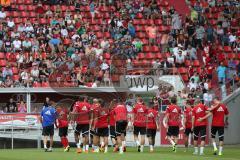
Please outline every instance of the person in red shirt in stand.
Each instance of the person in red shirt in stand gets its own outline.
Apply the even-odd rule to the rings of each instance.
[[[216,135],[216,133],[218,133],[219,141],[219,151],[218,155],[222,155],[223,146],[224,136],[224,127],[228,125],[228,116],[229,112],[227,106],[223,104],[220,102],[218,97],[215,97],[213,101],[213,104],[211,108],[210,109],[212,117],[212,126],[211,128],[212,142],[214,149],[214,155],[217,155],[217,151],[218,151],[215,139]]]
[[[200,149],[200,155],[204,155],[204,150],[206,135],[206,131],[207,123],[208,123],[207,119],[202,119],[207,115],[208,109],[208,107],[201,103],[201,101],[199,98],[195,100],[195,104],[196,104],[192,110],[192,128],[194,135],[194,148],[195,150],[193,154],[196,155],[198,154],[198,139],[200,135],[201,140]]]
[[[98,139],[102,138],[103,140],[100,145],[101,145],[100,150],[102,152],[107,153],[108,151],[108,140],[109,132],[108,125],[109,113],[109,109],[105,106],[104,105],[103,101],[100,102],[100,106],[96,111],[95,109],[96,117],[97,118],[94,118],[95,123],[94,121],[95,126],[93,126],[93,129],[95,129],[95,136],[98,136]],[[97,152],[99,152],[98,148],[96,151]]]
[[[56,121],[57,122],[56,125],[58,129],[59,127],[59,137],[61,138],[61,142],[64,148],[64,152],[69,152],[70,148],[68,141],[67,134],[68,136],[68,109],[65,107],[58,107],[57,110],[58,117]]]
[[[146,126],[147,130],[147,135],[149,143],[150,148],[150,152],[153,152],[154,150],[155,141],[156,133],[159,127],[158,126],[158,111],[153,107],[155,106],[154,103],[150,105],[149,106],[149,107],[147,111],[147,122]]]
[[[167,130],[167,137],[169,141],[172,145],[173,151],[176,152],[176,147],[178,142],[179,128],[181,117],[181,109],[180,107],[176,105],[177,101],[176,97],[172,97],[171,99],[171,103],[166,109],[165,116],[163,121],[164,125]]]
[[[116,106],[117,102],[116,98],[115,100],[114,98],[111,102],[109,108],[110,106],[109,117],[109,123],[110,129],[109,127],[110,133],[110,137],[114,148],[115,148],[116,142],[116,131],[115,133],[116,127],[115,128],[116,123],[115,118],[115,114],[114,110]]]
[[[133,109],[133,117],[134,135],[134,139],[138,147],[138,152],[143,152],[145,142],[146,128],[146,118],[147,108],[144,104],[143,100],[140,96],[139,98],[138,96],[136,104]],[[141,138],[141,144],[139,141],[138,136],[140,132]]]
[[[80,138],[80,134],[82,133],[82,134],[83,152],[88,152],[89,146],[89,123],[90,125],[92,120],[90,115],[91,111],[91,106],[88,102],[88,98],[85,96],[81,96],[80,98],[79,96],[79,101],[76,102],[74,106],[74,111],[73,111],[76,116],[76,122],[77,124],[75,132],[75,139],[77,147],[77,153],[81,153],[82,151],[81,147],[81,143],[79,142]]]
[[[119,148],[119,153],[122,154],[123,154],[125,146],[125,144],[123,143],[125,140],[126,133],[126,129],[128,124],[127,117],[127,109],[125,105],[121,103],[118,103],[114,109],[114,111],[113,109],[115,117],[116,125],[116,130],[117,144],[115,148],[115,150],[117,150],[116,148]]]
[[[189,143],[189,137],[191,137],[192,131],[192,107],[190,103],[188,102],[186,102],[186,105],[184,113],[184,122],[185,130],[184,135],[185,133],[185,139],[184,137],[186,151],[187,151]]]

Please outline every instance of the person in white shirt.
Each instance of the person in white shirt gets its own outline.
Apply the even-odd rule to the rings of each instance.
[[[196,91],[196,89],[198,85],[198,84],[194,82],[196,81],[192,78],[188,84],[187,86],[190,90],[195,89]]]
[[[6,17],[6,13],[2,11],[0,11],[0,19],[5,19]]]
[[[185,61],[185,57],[182,53],[182,51],[179,51],[178,55],[176,55],[175,59],[176,57],[176,67],[180,67],[184,66]]]
[[[231,33],[229,36],[229,40],[230,46],[234,46],[236,43],[236,35],[235,35]]]
[[[61,34],[63,38],[69,37],[68,36],[68,32],[66,28],[64,26],[61,30]]]
[[[104,38],[101,42],[100,44],[101,48],[105,50],[109,48],[110,46],[109,41],[106,40],[106,37],[104,37]]]
[[[100,70],[105,70],[109,69],[109,66],[106,62],[106,60],[104,60],[100,67],[102,69]]]
[[[28,37],[27,39],[26,39],[22,42],[22,46],[25,52],[26,51],[31,51],[32,44],[30,40],[29,39]]]
[[[209,93],[209,91],[203,94],[204,105],[205,104],[207,106],[211,106],[211,103],[213,99],[213,97],[211,93]]]
[[[34,30],[33,26],[31,24],[27,24],[24,31],[29,32],[33,32]]]
[[[18,39],[15,39],[13,42],[14,51],[20,51],[21,49],[22,42]]]
[[[33,79],[37,79],[39,76],[39,71],[37,66],[33,66],[32,70],[31,71],[31,75]]]
[[[13,28],[15,25],[15,24],[12,18],[9,18],[7,21],[7,25],[9,28]]]
[[[25,29],[24,25],[21,23],[18,25],[17,31],[19,32],[23,32]]]

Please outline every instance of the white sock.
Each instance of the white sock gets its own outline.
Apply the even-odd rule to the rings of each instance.
[[[101,142],[101,147],[104,147],[104,142]]]
[[[86,146],[84,145],[83,147],[83,151],[85,151],[86,150]]]
[[[200,147],[200,154],[203,154],[204,150],[204,147]]]
[[[49,150],[52,150],[52,147],[49,147]]]
[[[153,145],[150,145],[150,150],[153,150]]]
[[[219,153],[222,153],[223,149],[223,147],[221,146],[219,146]]]
[[[77,148],[80,148],[81,144],[80,146],[80,143],[78,143],[76,144]]]
[[[89,145],[86,145],[86,151],[90,150],[89,149]]]
[[[141,145],[140,151],[143,152],[144,148],[144,145]]]
[[[108,152],[108,146],[106,144],[105,149],[104,153],[105,151],[105,153]]]
[[[195,153],[198,153],[198,147],[194,147],[195,151]]]
[[[119,148],[119,152],[122,153],[123,153],[123,146],[120,146]]]
[[[171,139],[170,138],[170,143],[173,145],[175,145],[175,142]]]
[[[99,146],[96,146],[96,147],[95,151],[98,152],[99,152]]]
[[[44,143],[44,148],[47,149],[47,145],[45,144]]]
[[[216,142],[211,143],[213,144],[214,150],[217,150]]]
[[[138,147],[140,144],[140,143],[137,139],[136,144]]]
[[[126,141],[122,141],[122,145],[125,146],[126,146]]]

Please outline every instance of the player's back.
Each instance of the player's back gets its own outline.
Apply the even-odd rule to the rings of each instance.
[[[185,120],[186,118],[185,127],[188,128],[192,128],[192,108],[188,107],[187,107],[184,112]]]
[[[212,121],[212,126],[224,126],[224,119],[225,115],[228,115],[229,114],[228,109],[226,106],[227,105],[221,104],[219,106],[212,111],[213,116]]]
[[[117,105],[114,110],[115,116],[115,121],[122,121],[120,120],[125,121],[127,120],[127,109],[125,105]]]

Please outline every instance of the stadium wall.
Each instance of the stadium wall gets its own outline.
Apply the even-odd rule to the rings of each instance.
[[[225,128],[225,136],[224,138],[225,144],[240,144],[240,108],[240,88],[239,88],[235,91],[224,100],[224,102],[228,107],[230,113],[229,118],[229,124],[228,128]]]

